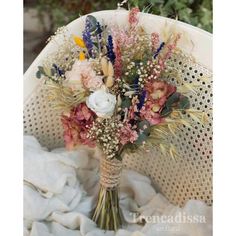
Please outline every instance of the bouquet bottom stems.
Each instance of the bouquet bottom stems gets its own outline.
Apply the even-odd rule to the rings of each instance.
[[[93,216],[93,221],[96,222],[97,226],[102,229],[109,230],[114,230],[116,231],[121,227],[122,223],[121,211],[119,206],[118,189],[117,187],[113,188],[108,188],[101,186],[100,188],[97,205],[94,211]]]
[[[92,220],[96,223],[99,228],[107,230],[112,230],[117,231],[122,225],[122,216],[121,211],[119,205],[118,188],[120,180],[122,168],[122,162],[116,159],[110,160],[103,157],[100,161],[100,189],[97,202],[92,218]]]

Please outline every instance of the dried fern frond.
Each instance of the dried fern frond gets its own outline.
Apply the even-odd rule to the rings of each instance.
[[[183,115],[183,111],[177,109],[173,111],[170,116],[173,119],[184,119],[189,121],[190,123],[197,122],[203,125],[207,123],[209,121],[207,113],[203,111],[201,111],[194,109],[188,109],[184,111],[184,113]],[[188,116],[185,115],[189,115],[192,120],[190,120]]]
[[[182,130],[181,129],[181,125],[183,125],[189,128],[192,128],[192,123],[197,122],[204,124],[209,121],[208,120],[207,113],[192,109],[186,109],[184,114],[182,110],[175,110],[171,113],[170,118],[166,118],[164,123],[159,124],[151,127],[151,133],[147,141],[146,140],[145,148],[149,148],[151,149],[155,147],[159,147],[160,152],[165,156],[169,156],[173,158],[175,160],[180,157],[180,156],[176,148],[170,141],[170,136],[178,137],[177,136],[177,132]],[[189,114],[189,117],[185,115]]]
[[[70,88],[62,86],[63,85],[52,83],[47,83],[46,88],[47,88],[48,98],[52,107],[57,110],[70,111],[71,109],[72,108],[85,101],[86,95],[87,97],[87,93],[86,91],[82,91],[76,92],[71,90]]]
[[[161,142],[157,142],[157,140],[155,139],[150,138],[147,142],[146,145],[150,150],[154,148],[158,148],[160,152],[163,156],[169,156],[175,161],[180,158],[180,155],[177,150],[175,146],[168,140],[169,141],[165,140],[166,141],[162,140]]]
[[[71,70],[71,67],[77,58],[78,60],[80,55],[81,50],[74,42],[73,36],[71,35],[66,27],[62,27],[54,34],[56,35],[51,36],[48,41],[50,41],[54,44],[57,45],[57,50],[48,55],[43,61],[43,64],[42,62],[44,68],[51,68],[52,65],[56,62],[57,66],[58,66],[65,71]]]
[[[191,125],[188,121],[184,120],[181,116],[179,117],[175,117],[175,119],[173,119],[167,118],[164,123],[159,124],[151,127],[151,133],[150,137],[155,138],[160,138],[165,139],[169,137],[170,135],[170,134],[175,136],[176,138],[176,132],[180,130],[180,124],[184,125],[188,127],[191,127]]]
[[[146,150],[152,149],[155,147],[159,147],[160,152],[165,156],[169,156],[175,160],[177,160],[180,156],[180,155],[176,149],[176,147],[172,144],[170,140],[170,136],[174,136],[177,137],[177,132],[181,131],[181,125],[183,125],[189,128],[192,128],[192,124],[194,120],[203,124],[207,122],[207,114],[203,112],[192,109],[187,109],[189,110],[185,110],[185,114],[180,110],[175,110],[171,113],[170,118],[166,118],[164,122],[160,124],[152,126],[151,129],[150,135],[146,142],[144,146],[136,147],[138,148],[134,151],[141,154]],[[130,154],[132,153],[132,150],[127,149],[126,148],[125,153]],[[190,118],[185,115],[189,114]]]
[[[208,116],[206,112],[200,111],[193,109],[188,109],[187,111],[186,109],[186,113],[190,115],[190,116],[193,120],[202,124],[206,124],[209,120]]]
[[[188,83],[184,82],[183,85],[177,87],[177,91],[181,93],[182,94],[186,94],[190,92],[195,93],[193,94],[197,94],[198,90],[198,89],[201,85],[201,84],[196,82],[194,83]]]
[[[171,155],[172,159],[176,161],[178,157],[179,158],[180,158],[180,154],[177,152],[176,147],[172,144],[170,144],[169,149],[170,157]]]
[[[169,80],[173,78],[175,79],[175,82],[181,84],[183,81],[181,77],[181,72],[180,68],[178,68],[174,65],[168,65],[167,63],[166,68],[167,69],[162,72],[162,77],[165,78],[167,79],[165,80]]]

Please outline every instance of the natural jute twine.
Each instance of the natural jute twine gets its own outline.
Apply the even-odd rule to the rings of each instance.
[[[104,158],[101,158],[100,163],[100,184],[105,187],[108,188],[113,188],[119,185],[120,177],[121,177],[122,165],[122,161],[116,160],[118,159],[108,160]]]

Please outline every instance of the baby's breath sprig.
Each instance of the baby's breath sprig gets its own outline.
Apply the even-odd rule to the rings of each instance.
[[[127,96],[131,98],[136,95],[140,93],[140,90],[141,92],[143,88],[147,78],[149,77],[148,72],[146,62],[142,62],[136,61],[138,62],[130,62],[127,66],[125,75],[122,83],[121,84],[121,89],[124,96]]]
[[[112,159],[116,157],[118,155],[120,147],[119,134],[119,130],[123,125],[122,123],[115,118],[111,118],[107,119],[98,118],[93,124],[90,130],[89,131],[88,138],[95,139],[96,139],[98,143],[101,147],[104,153],[108,159]]]
[[[62,35],[55,34],[50,41],[52,41],[56,44],[58,44],[58,50],[48,55],[43,62],[43,67],[47,68],[51,68],[54,63],[56,62],[58,67],[59,67],[65,71],[69,71],[76,60],[79,59],[80,53],[82,49],[78,47],[75,43],[72,35],[68,36],[63,35],[63,33],[61,33]]]

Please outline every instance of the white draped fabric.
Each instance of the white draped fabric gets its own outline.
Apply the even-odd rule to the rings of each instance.
[[[203,202],[195,200],[189,200],[182,209],[173,205],[166,200],[164,196],[156,192],[152,186],[150,179],[134,171],[128,170],[123,170],[120,187],[120,204],[125,219],[127,223],[123,228],[116,232],[110,231],[106,232],[97,228],[95,224],[89,217],[91,211],[95,205],[96,198],[98,191],[99,170],[98,165],[99,152],[94,150],[83,147],[76,151],[67,151],[63,148],[57,149],[50,152],[40,146],[37,140],[32,136],[24,136],[24,236],[103,236],[101,235],[118,236],[207,236],[212,235],[212,208],[207,206]],[[179,215],[200,217],[204,221],[191,223],[187,222],[176,222]],[[154,221],[160,218],[165,215],[169,219],[175,219],[175,222],[163,221]],[[144,224],[137,223],[141,217],[154,216],[144,219],[149,220],[148,223]],[[139,219],[133,212],[139,212]]]

